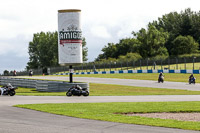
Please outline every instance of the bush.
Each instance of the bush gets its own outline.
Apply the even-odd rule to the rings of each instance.
[[[178,55],[178,58],[189,58],[198,57],[196,58],[200,57],[200,53],[195,53],[193,54],[186,54]]]
[[[142,59],[141,55],[137,53],[127,53],[124,57],[123,55],[119,56],[118,61],[122,62],[127,61],[136,61],[140,59]]]
[[[162,55],[158,55],[149,59],[152,60],[157,61],[160,60],[166,60],[169,56]]]

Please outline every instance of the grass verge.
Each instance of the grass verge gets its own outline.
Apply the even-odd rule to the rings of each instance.
[[[136,102],[134,103],[74,103],[52,104],[38,104],[20,105],[16,105],[16,107],[20,107],[30,109],[46,112],[56,114],[87,119],[91,119],[98,120],[115,122],[144,125],[157,126],[164,127],[177,128],[191,130],[200,130],[200,122],[181,121],[169,119],[150,118],[137,116],[128,116],[120,114],[118,113],[123,113],[138,112],[142,113],[159,112],[200,112],[200,102]]]
[[[170,89],[153,88],[143,87],[125,86],[119,85],[101,84],[90,83],[90,96],[119,96],[138,95],[200,95],[200,91],[190,91],[186,90]],[[66,92],[39,92],[32,88],[24,88],[18,87],[20,88],[16,90],[16,94],[18,95],[35,96],[65,96],[66,94]]]

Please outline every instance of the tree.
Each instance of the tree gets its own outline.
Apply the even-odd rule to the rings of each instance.
[[[126,60],[129,61],[138,61],[136,60],[142,59],[141,55],[137,53],[127,53],[126,56]]]
[[[4,70],[3,74],[5,75],[3,76],[8,76],[9,75],[9,71],[8,70]]]
[[[28,51],[29,55],[29,62],[27,63],[28,67],[27,65],[27,70],[33,68],[38,68],[39,64],[39,57],[38,50],[37,46],[39,45],[39,34],[37,33],[38,34],[34,34],[33,37],[33,41],[31,42],[29,42],[29,49],[28,47],[29,53]]]
[[[173,56],[174,54],[175,56],[185,54],[193,54],[198,52],[198,50],[199,44],[194,40],[192,36],[180,36],[182,35],[178,36],[172,43],[173,47],[171,50]]]
[[[83,57],[83,61],[87,61],[88,60],[87,55],[88,57],[88,48],[86,46],[86,41],[84,37],[82,39],[82,49]]]
[[[153,25],[159,30],[162,28],[164,31],[169,32],[169,38],[165,45],[168,50],[170,55],[171,55],[171,51],[169,51],[173,48],[172,43],[173,40],[180,35],[185,36],[189,35],[193,37],[199,44],[200,42],[200,12],[194,12],[189,8],[185,10],[180,12],[181,13],[173,12],[162,16],[162,18],[158,18],[158,21],[153,21],[153,23],[149,23]]]
[[[139,51],[140,55],[144,58],[151,58],[159,55],[160,56],[168,56],[168,52],[165,46],[165,42],[167,41],[168,37],[169,36],[167,32],[165,32],[161,29],[160,31],[155,28],[155,26],[151,25],[149,25],[147,30],[146,31],[143,27],[138,33],[132,32],[136,37],[140,43],[139,47]]]
[[[141,44],[140,43],[137,39],[133,38],[128,38],[124,39],[121,39],[119,43],[117,44],[116,45],[117,50],[116,53],[117,51],[116,55],[118,55],[114,58],[118,58],[120,54],[121,55],[126,55],[128,53],[133,53],[131,52],[138,53],[139,53],[139,47],[137,47]]]
[[[59,33],[55,32],[50,33],[52,32],[43,33],[45,32],[42,32],[34,34],[33,41],[31,42],[29,42],[29,55],[30,55],[28,64],[28,68],[36,68],[40,67],[42,68],[52,66],[57,66],[58,64],[58,42],[57,44],[58,38],[58,34]]]
[[[113,43],[108,43],[108,45],[103,47],[101,51],[103,52],[103,54],[99,54],[97,58],[94,60],[99,61],[102,59],[108,59],[110,57],[111,58],[115,58],[116,57],[116,53],[117,49],[115,44]]]
[[[141,54],[135,53],[128,53],[125,55],[120,55],[118,59],[120,62],[129,61],[136,61],[140,59],[141,59],[143,58],[139,55]]]
[[[108,45],[103,47],[101,51],[104,53],[100,54],[99,54],[96,60],[97,61],[104,59],[113,58],[119,58],[119,56],[123,55],[127,55],[125,54],[133,52],[135,53],[139,53],[139,48],[138,50],[139,46],[138,48],[139,44],[139,41],[137,39],[133,38],[125,38],[127,39],[122,39],[116,44],[112,43],[108,43]]]

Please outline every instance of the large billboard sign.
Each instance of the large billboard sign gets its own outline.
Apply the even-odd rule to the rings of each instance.
[[[58,10],[58,42],[59,64],[64,65],[74,65],[82,63],[82,34],[80,22],[80,16],[81,10],[73,9],[70,9],[66,10]]]

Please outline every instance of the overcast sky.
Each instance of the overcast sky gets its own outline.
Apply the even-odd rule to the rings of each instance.
[[[160,0],[0,0],[0,74],[5,70],[15,70],[19,71],[24,70],[29,59],[28,50],[28,45],[31,40],[32,42],[33,34],[43,31],[46,32],[50,31],[52,32],[57,30],[57,11],[61,9],[81,9],[81,22],[83,35],[86,39],[88,50],[88,55],[89,61],[92,61],[101,53],[101,49],[106,45],[111,42],[116,43],[122,38],[131,37],[131,31],[137,31],[142,28],[146,28],[148,22],[153,22],[151,21],[156,20],[163,15],[175,11],[179,12],[186,9],[186,8],[190,8],[194,11],[199,11],[200,0],[168,0],[164,1]]]

